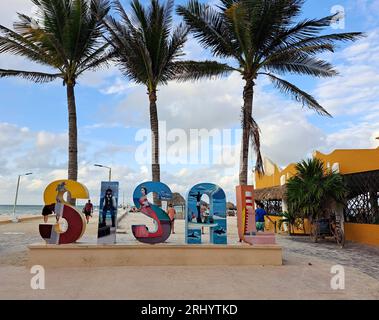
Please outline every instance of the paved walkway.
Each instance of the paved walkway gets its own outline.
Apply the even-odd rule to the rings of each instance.
[[[326,240],[322,240],[318,243],[312,243],[308,237],[300,237],[278,236],[278,242],[283,246],[284,252],[284,259],[291,255],[291,253],[300,254],[309,257],[310,263],[314,257],[328,261],[332,261],[344,266],[358,269],[360,271],[378,280],[379,280],[379,247],[370,246],[349,242],[346,245],[343,249],[339,248],[334,242]]]
[[[345,249],[339,249],[333,242],[323,241],[317,244],[311,243],[308,237],[298,237],[278,236],[278,243],[283,246],[284,266],[274,267],[267,266],[227,267],[124,267],[98,268],[57,268],[46,270],[46,290],[38,291],[31,290],[30,285],[31,273],[25,266],[27,255],[27,244],[41,242],[38,232],[38,221],[28,221],[24,223],[0,225],[0,299],[169,299],[330,299],[379,299],[379,248],[356,244],[348,243]],[[331,275],[331,267],[337,264],[345,265],[346,291],[333,291],[330,286]],[[169,243],[182,243],[184,235],[184,221],[178,220],[176,224],[176,235],[169,238]],[[96,241],[96,220],[93,218],[82,241],[87,242]],[[233,218],[228,221],[229,243],[238,242],[236,222]],[[122,229],[130,230],[130,224],[137,223],[141,216],[130,216],[122,222]],[[133,241],[132,233],[117,235],[120,242]]]

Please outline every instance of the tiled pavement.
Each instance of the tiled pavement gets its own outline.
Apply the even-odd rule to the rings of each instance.
[[[355,268],[364,273],[374,278],[379,280],[379,247],[377,247],[347,242],[345,248],[341,249],[331,240],[322,240],[318,243],[312,243],[308,237],[304,236],[292,237],[279,235],[277,239],[278,243],[283,246],[284,258],[292,253],[308,256],[311,263],[312,257],[317,257],[318,259],[322,259],[348,267]]]

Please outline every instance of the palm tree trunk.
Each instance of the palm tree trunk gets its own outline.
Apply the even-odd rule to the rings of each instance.
[[[242,136],[241,149],[240,161],[239,184],[242,185],[247,185],[248,181],[248,160],[249,156],[250,136],[250,131],[248,125],[249,120],[252,116],[253,99],[254,91],[254,81],[251,79],[246,79],[246,83],[244,88],[243,97],[244,102],[242,114],[242,126],[243,132]]]
[[[157,103],[157,96],[155,88],[149,93],[150,109],[150,120],[152,136],[152,181],[156,182],[160,182],[160,170],[159,149],[159,128],[158,117],[157,106],[156,101]],[[154,204],[159,205],[161,204],[158,198],[157,194],[154,193]]]
[[[78,173],[78,150],[77,143],[78,145],[77,136],[77,118],[75,97],[74,86],[73,84],[67,84],[67,92],[68,110],[69,116],[68,121],[69,125],[69,129],[68,136],[69,134],[68,149],[68,179],[70,180],[77,181]],[[69,195],[68,199],[71,204],[75,205],[77,199],[72,199]]]

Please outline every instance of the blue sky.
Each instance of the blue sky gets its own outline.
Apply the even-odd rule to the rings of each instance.
[[[330,152],[336,148],[371,148],[379,146],[374,138],[379,135],[379,57],[379,0],[318,1],[308,0],[304,7],[303,17],[316,18],[329,15],[335,5],[343,6],[346,14],[344,30],[326,30],[332,32],[364,31],[368,36],[354,44],[342,45],[336,54],[326,56],[339,70],[340,76],[332,79],[322,80],[305,77],[286,77],[296,84],[314,94],[335,118],[329,119],[315,115],[279,93],[264,79],[259,79],[254,108],[254,112],[262,131],[263,154],[282,166],[308,156],[315,150]],[[18,79],[0,79],[0,90],[0,204],[12,203],[17,174],[33,170],[34,175],[26,179],[20,195],[20,204],[41,204],[43,189],[51,180],[66,177],[67,112],[65,87],[58,81],[51,84],[39,85]],[[138,163],[135,158],[135,152],[141,143],[134,140],[139,129],[149,129],[148,102],[145,88],[131,84],[118,71],[115,67],[95,73],[88,73],[77,82],[76,93],[78,113],[80,163],[79,180],[87,185],[93,198],[97,199],[101,180],[108,176],[104,170],[92,167],[95,162],[113,166],[115,179],[120,180],[120,187],[130,201],[135,186],[150,177],[150,165]],[[215,81],[182,84],[172,83],[158,91],[158,105],[160,120],[165,121],[168,129],[180,128],[191,129],[239,129],[242,83],[237,73]],[[183,194],[198,182],[212,182],[224,187],[229,200],[234,201],[234,188],[238,180],[238,139],[233,139],[230,147],[235,150],[230,164],[191,164],[181,165],[169,163],[162,165],[162,181],[168,184],[172,190]],[[30,0],[3,0],[3,10],[0,14],[0,24],[10,25],[16,11],[31,14]],[[0,68],[39,70],[43,69],[22,59],[0,54]],[[186,46],[187,57],[194,59],[210,58],[210,54],[191,39]],[[211,149],[223,146],[211,145]]]

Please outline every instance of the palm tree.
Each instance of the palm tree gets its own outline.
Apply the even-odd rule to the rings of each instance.
[[[320,217],[324,210],[329,207],[332,201],[339,203],[345,202],[346,188],[344,184],[343,178],[340,174],[325,168],[323,162],[316,158],[300,161],[296,166],[297,173],[287,182],[287,200],[290,211],[295,212],[303,218],[307,218],[313,221]]]
[[[152,181],[160,181],[159,140],[159,127],[157,105],[157,89],[159,85],[165,85],[172,80],[195,80],[205,77],[220,75],[230,72],[230,68],[224,64],[211,61],[198,62],[194,61],[183,61],[178,59],[184,55],[183,48],[187,40],[188,28],[180,25],[174,29],[173,24],[173,0],[169,0],[162,5],[159,0],[151,0],[149,5],[146,9],[139,0],[132,0],[130,18],[120,2],[116,0],[113,6],[120,16],[120,21],[111,16],[104,20],[104,24],[109,34],[109,42],[113,47],[116,54],[116,61],[120,69],[127,78],[137,83],[146,86],[150,105],[150,122],[152,134]]]
[[[69,125],[68,134],[69,138],[68,155],[68,178],[76,181],[78,173],[77,120],[76,106],[74,89],[78,79],[84,72],[102,67],[112,55],[108,50],[108,45],[102,38],[102,29],[101,21],[107,14],[109,10],[109,5],[106,1],[100,0],[31,0],[38,9],[38,20],[23,14],[18,14],[19,21],[14,23],[14,31],[0,24],[0,53],[9,53],[22,56],[41,65],[55,69],[54,73],[37,72],[17,70],[8,70],[0,69],[0,77],[19,77],[39,83],[47,83],[61,78],[67,90]]]
[[[330,115],[312,96],[291,83],[277,76],[289,73],[293,74],[320,77],[331,77],[338,74],[331,64],[316,57],[317,53],[328,52],[334,52],[337,41],[352,41],[360,37],[361,33],[320,34],[323,30],[330,26],[334,16],[297,22],[304,0],[220,0],[220,4],[215,7],[200,3],[196,0],[191,0],[186,6],[179,5],[176,12],[182,16],[196,39],[206,48],[210,49],[215,56],[234,60],[236,65],[235,70],[240,73],[245,83],[243,92],[242,125],[243,130],[239,179],[241,185],[247,185],[249,145],[251,140],[257,154],[256,171],[263,174],[264,170],[260,149],[260,133],[259,128],[252,116],[254,92],[254,87],[259,76],[267,76],[275,86],[282,92],[290,95],[298,102],[322,115]]]

